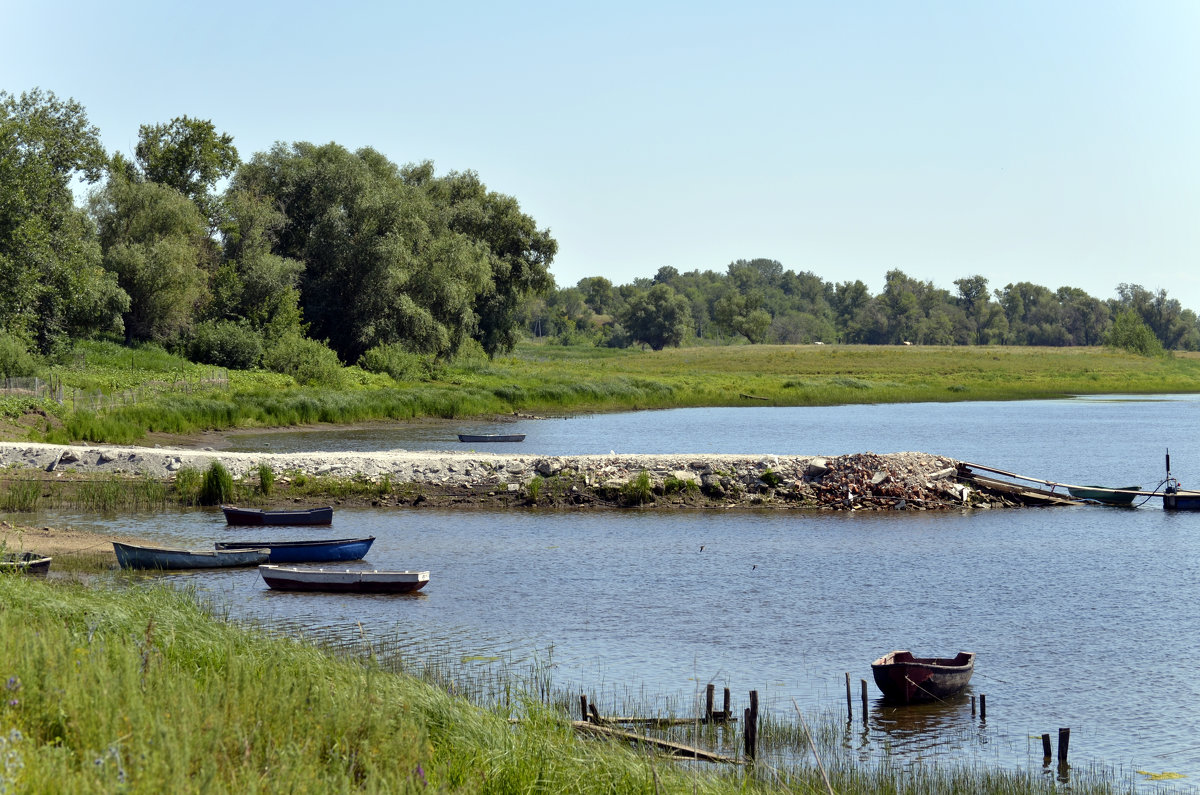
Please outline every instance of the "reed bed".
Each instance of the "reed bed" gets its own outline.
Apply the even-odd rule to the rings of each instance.
[[[18,792],[325,792],[376,791],[716,793],[825,792],[819,772],[809,763],[714,766],[667,762],[641,749],[577,738],[569,729],[563,703],[552,695],[551,661],[534,662],[525,674],[500,660],[459,656],[451,665],[407,660],[396,645],[343,635],[326,647],[233,624],[202,605],[194,592],[117,580],[117,587],[0,576],[0,629],[7,641],[0,649],[0,680],[6,687],[0,709],[0,790]],[[837,754],[835,728],[815,730],[836,792],[933,793],[949,792],[1035,793],[1060,791],[1038,773],[1004,772],[981,766],[896,770],[885,762],[865,767]],[[1070,790],[1082,793],[1123,791],[1099,774],[1091,780],[1072,777]],[[705,727],[691,735],[698,742],[737,736],[729,727]]]

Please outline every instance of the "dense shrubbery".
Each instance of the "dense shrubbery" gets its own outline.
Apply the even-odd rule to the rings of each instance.
[[[190,360],[239,370],[249,370],[258,366],[263,356],[263,343],[260,335],[247,324],[230,321],[205,321],[194,328],[187,349]]]
[[[267,350],[263,357],[263,365],[271,371],[292,376],[299,384],[317,386],[340,386],[344,376],[341,364],[336,353],[325,345],[310,339],[296,335],[289,335],[278,341]]]
[[[360,357],[358,364],[362,369],[375,373],[385,373],[398,381],[426,381],[432,378],[434,371],[433,356],[412,353],[399,344],[376,345],[368,350]]]
[[[33,376],[37,373],[38,367],[37,361],[28,351],[24,343],[18,337],[0,330],[0,377],[16,378]]]

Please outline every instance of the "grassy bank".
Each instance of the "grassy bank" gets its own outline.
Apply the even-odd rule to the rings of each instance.
[[[50,375],[66,387],[62,404],[10,396],[0,401],[0,412],[8,421],[6,436],[56,442],[79,441],[135,443],[152,434],[189,435],[208,430],[495,415],[589,412],[694,406],[790,406],[939,401],[1035,399],[1075,394],[1200,392],[1200,359],[1184,356],[1150,358],[1096,348],[809,346],[737,346],[669,349],[660,352],[579,348],[525,343],[512,356],[439,365],[430,380],[406,382],[348,367],[336,385],[299,386],[287,377],[269,373],[231,371],[214,381],[211,371],[153,349],[146,352],[90,343],[72,366],[55,369]],[[81,399],[80,390],[103,390],[108,402]]]
[[[611,743],[577,739],[563,712],[513,688],[486,709],[420,679],[386,670],[378,658],[335,656],[319,648],[246,630],[207,613],[190,595],[166,587],[83,585],[14,576],[0,577],[0,680],[5,688],[0,710],[0,792],[425,792],[827,792],[816,765],[687,767]],[[832,723],[812,728],[836,792],[927,793],[965,791],[987,793],[1055,792],[1056,785],[1037,774],[1005,773],[973,767],[897,771],[885,764],[864,768],[837,750],[843,730]],[[1103,776],[1073,777],[1071,790],[1082,793],[1115,791]],[[808,737],[791,732],[796,755],[803,758]]]

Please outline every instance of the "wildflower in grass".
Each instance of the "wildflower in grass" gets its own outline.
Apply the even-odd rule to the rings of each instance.
[[[5,686],[8,691],[18,691],[21,687],[21,682],[17,676],[12,676],[8,678]]]

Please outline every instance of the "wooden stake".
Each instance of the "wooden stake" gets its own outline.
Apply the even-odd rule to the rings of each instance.
[[[757,727],[758,705],[758,692],[753,690],[750,693],[750,706],[746,709],[744,718],[745,722],[744,732],[745,742],[745,754],[748,759],[753,760],[756,755]]]
[[[727,721],[732,719],[731,708],[730,689],[725,686],[723,693],[723,709],[724,719]]]
[[[1058,739],[1058,757],[1060,766],[1067,763],[1070,734],[1070,728],[1059,728]]]
[[[1041,735],[1044,758],[1044,763],[1048,764],[1052,757],[1052,753],[1051,742],[1049,733],[1044,733]]]
[[[980,719],[986,720],[986,695],[982,693],[979,697],[980,711]]]
[[[868,687],[866,679],[860,679],[861,687],[862,719],[865,726],[868,721]]]
[[[580,694],[581,720],[585,722],[589,721],[588,705],[588,701],[585,694]]]
[[[853,716],[852,697],[850,678],[849,672],[845,672],[846,690],[846,696],[848,715],[848,720],[851,720]]]
[[[971,706],[971,714],[973,718],[976,714],[976,696],[972,695],[970,698]]]
[[[706,698],[704,719],[705,723],[709,723],[713,722],[713,707],[715,686],[713,683],[709,683],[706,688]]]

